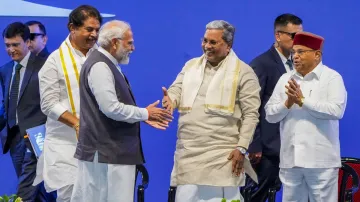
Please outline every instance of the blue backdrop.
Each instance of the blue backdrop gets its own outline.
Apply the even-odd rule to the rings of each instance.
[[[357,58],[359,54],[360,41],[358,37],[360,30],[358,23],[360,16],[360,0],[337,1],[333,0],[313,0],[299,1],[277,0],[229,0],[221,2],[217,0],[184,0],[180,1],[158,0],[149,1],[143,0],[122,1],[104,0],[64,0],[60,1],[38,0],[31,2],[64,8],[72,9],[81,4],[89,4],[98,8],[101,12],[115,14],[117,19],[128,21],[133,29],[136,49],[131,57],[130,64],[123,68],[130,81],[139,105],[144,107],[162,97],[161,87],[170,85],[187,59],[198,56],[202,53],[200,39],[203,35],[206,23],[216,19],[222,19],[230,22],[237,28],[235,36],[234,49],[238,56],[247,63],[256,56],[269,48],[274,40],[273,33],[273,21],[277,15],[287,12],[295,14],[302,18],[304,22],[304,29],[322,35],[325,39],[324,54],[323,62],[328,66],[335,69],[343,76],[348,93],[348,103],[345,115],[340,124],[341,148],[342,156],[360,156],[358,131],[360,130],[359,118],[360,110],[358,106],[360,102],[358,78],[360,74]],[[168,130],[163,132],[153,129],[146,125],[142,125],[142,137],[146,160],[146,165],[150,174],[150,185],[146,192],[146,200],[152,202],[163,202],[167,200],[167,193],[169,185],[169,178],[172,168],[176,137],[177,121],[174,121]],[[57,48],[67,35],[67,18],[41,17],[6,17],[0,17],[0,28],[1,32],[8,23],[15,21],[39,20],[43,22],[47,28],[49,37],[48,46],[50,52]],[[16,178],[10,159],[8,155],[0,155],[0,195],[14,193],[16,186]],[[0,63],[4,64],[9,58],[4,50],[0,52]],[[4,41],[0,39],[0,46]],[[113,18],[105,18],[106,21]]]

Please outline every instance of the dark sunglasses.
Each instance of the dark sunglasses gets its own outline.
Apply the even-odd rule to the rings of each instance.
[[[39,33],[30,33],[30,40],[34,40],[36,36],[45,36],[45,34]]]
[[[280,33],[286,34],[292,38],[290,39],[294,39],[294,38],[296,34],[296,33],[297,32],[291,33],[284,31],[276,31]]]

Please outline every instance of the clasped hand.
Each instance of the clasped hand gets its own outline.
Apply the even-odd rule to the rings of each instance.
[[[294,103],[299,105],[300,107],[302,103],[302,98],[304,98],[301,90],[300,85],[298,85],[296,81],[292,78],[288,81],[288,85],[284,87],[288,90],[286,90],[286,95],[287,93],[288,98],[285,103],[285,104],[287,108],[291,108],[291,107]]]

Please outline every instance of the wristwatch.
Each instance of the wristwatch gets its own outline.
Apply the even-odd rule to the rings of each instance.
[[[241,147],[237,147],[237,148],[244,156],[247,152],[247,150],[245,148]]]
[[[304,102],[305,97],[302,97],[300,100],[300,105],[299,105],[301,108]]]

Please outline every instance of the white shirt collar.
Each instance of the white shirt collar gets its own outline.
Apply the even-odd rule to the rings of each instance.
[[[310,72],[306,75],[304,76],[307,77],[309,75],[315,75],[317,79],[320,79],[321,73],[323,72],[324,66],[321,60],[320,63]],[[302,74],[301,76],[294,68],[294,70],[292,74],[293,75],[295,75],[301,78],[302,78]]]
[[[118,67],[119,66],[117,61],[115,57],[111,55],[108,51],[101,47],[100,48],[99,46],[98,51],[102,53],[112,61],[114,65]]]
[[[309,73],[315,74],[318,79],[320,78],[321,74],[322,73],[324,68],[321,60],[320,63],[312,70],[313,71]]]
[[[20,65],[21,64],[23,68],[27,68],[26,67],[28,63],[29,58],[31,53],[29,50],[28,52],[24,58],[20,61]],[[14,61],[14,68],[18,63]]]
[[[281,59],[284,64],[286,64],[287,60],[292,59],[291,58],[291,57],[290,55],[288,59],[275,47],[275,48]]]

